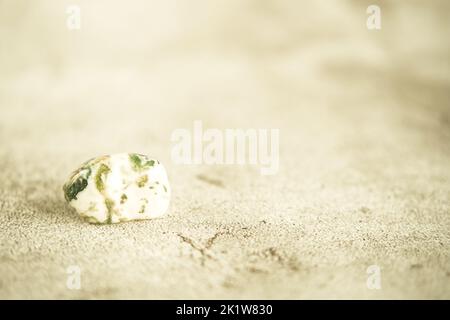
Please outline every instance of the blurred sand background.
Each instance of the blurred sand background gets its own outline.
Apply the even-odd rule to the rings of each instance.
[[[206,298],[361,298],[450,298],[450,5],[448,1],[244,1],[240,0],[200,1],[34,1],[0,0],[0,298],[43,298],[72,299],[113,298],[189,299]],[[169,216],[165,219],[101,226],[86,224],[65,204],[61,187],[70,172],[87,159],[97,155],[131,151],[148,154],[161,160],[169,172],[173,193]],[[170,133],[177,128],[190,128],[197,118],[208,128],[280,128],[280,171],[275,176],[261,176],[256,166],[189,166],[173,164],[170,158]],[[366,7],[372,3],[381,6],[382,30],[370,32],[366,27]],[[66,28],[66,8],[70,3],[81,6],[81,30],[71,31]],[[368,265],[380,265],[382,290],[369,290],[366,285]],[[71,265],[81,266],[81,290],[68,290],[66,269]]]

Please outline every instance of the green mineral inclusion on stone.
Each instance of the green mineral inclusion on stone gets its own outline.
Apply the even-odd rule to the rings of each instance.
[[[105,182],[107,174],[111,172],[111,170],[107,165],[103,164],[100,165],[95,177],[95,181],[97,189],[101,192],[105,189]]]
[[[65,196],[66,200],[70,202],[72,200],[77,200],[77,195],[87,187],[88,183],[88,179],[91,173],[91,169],[88,167],[84,167],[86,168],[81,168],[79,171],[75,173],[73,177],[77,177],[73,182],[73,180],[68,184],[63,185],[63,189]]]
[[[108,216],[106,222],[106,223],[111,224],[112,222],[112,211],[115,204],[113,200],[108,198],[105,198],[105,204],[107,208],[108,212]]]
[[[66,199],[69,203],[72,200],[77,200],[77,195],[86,188],[88,184],[88,180],[90,176],[92,171],[92,167],[99,162],[110,157],[108,156],[100,156],[102,157],[93,158],[89,160],[82,164],[80,168],[73,173],[70,178],[70,182],[66,183],[63,187],[63,191]]]
[[[139,177],[137,181],[137,184],[139,188],[141,188],[145,186],[148,181],[148,175],[144,175],[144,176]]]
[[[153,166],[155,165],[155,160],[149,160],[145,155],[135,154],[137,153],[133,153],[129,154],[129,159],[132,167],[134,171],[142,171],[148,169]]]
[[[99,191],[104,197],[105,205],[107,209],[108,213],[106,223],[110,224],[112,221],[112,217],[113,209],[115,204],[114,201],[106,196],[103,191],[105,190],[105,181],[107,176],[111,171],[111,169],[106,165],[102,163],[99,167],[95,176],[95,182],[96,186]]]

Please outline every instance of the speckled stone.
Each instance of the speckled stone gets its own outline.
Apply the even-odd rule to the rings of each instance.
[[[63,187],[64,195],[70,206],[74,208],[80,216],[90,223],[116,223],[126,221],[156,218],[164,215],[167,211],[170,200],[170,187],[165,169],[159,161],[140,154],[132,153],[122,153],[97,157],[86,162],[73,172]]]

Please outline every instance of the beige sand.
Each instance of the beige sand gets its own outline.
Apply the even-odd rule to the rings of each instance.
[[[292,298],[450,298],[450,41],[449,2],[445,1],[378,1],[382,11],[382,31],[367,31],[366,24],[368,1],[202,1],[116,2],[87,1],[0,1],[0,298],[46,298],[69,299],[113,298]],[[86,159],[97,155],[129,151],[145,153],[162,160],[168,170],[174,192],[169,215],[166,219],[101,226],[86,224],[66,205],[60,188],[71,170]],[[260,176],[258,166],[187,166],[174,164],[170,157],[170,133],[177,128],[190,128],[196,118],[211,128],[280,128],[280,172],[273,176]],[[70,31],[66,28],[66,4],[78,3],[82,10],[82,30]],[[381,290],[370,290],[366,285],[369,265],[381,266]],[[68,266],[81,267],[81,290],[69,290],[66,286]]]

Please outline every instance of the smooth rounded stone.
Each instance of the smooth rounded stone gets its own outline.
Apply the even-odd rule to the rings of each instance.
[[[73,172],[63,187],[64,194],[67,201],[78,213],[82,217],[91,223],[117,223],[123,221],[157,218],[165,214],[168,208],[170,200],[170,188],[166,172],[162,164],[157,160],[151,159],[144,155],[132,153],[124,153],[97,157],[86,162]]]

